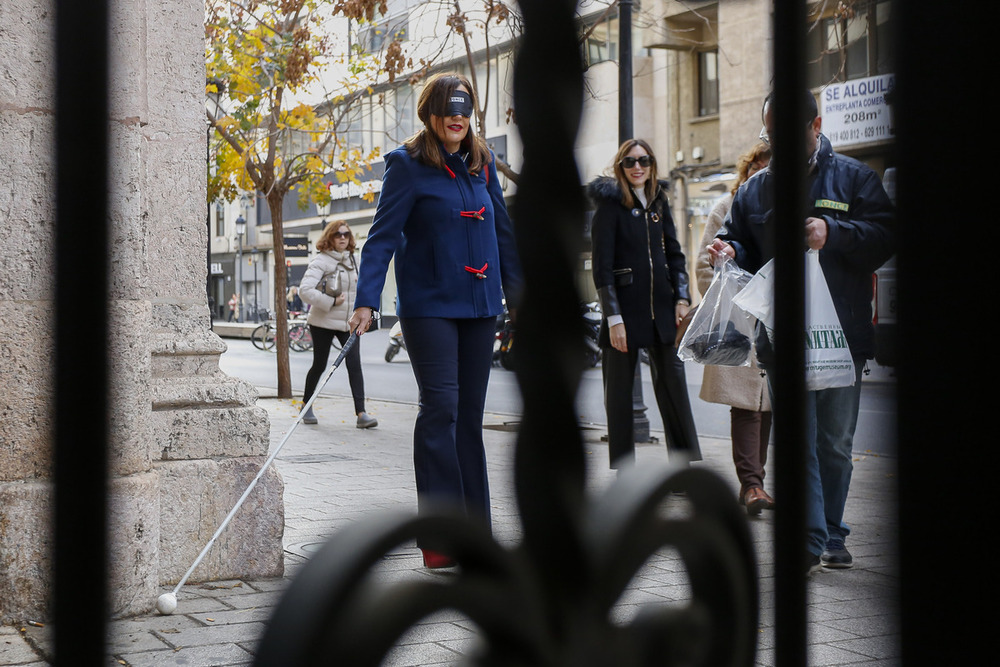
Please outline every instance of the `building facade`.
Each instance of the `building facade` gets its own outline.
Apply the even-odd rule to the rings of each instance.
[[[720,2],[679,2],[675,0],[648,0],[635,4],[632,27],[633,123],[635,135],[648,140],[659,158],[659,175],[669,179],[678,235],[692,266],[709,212],[733,185],[738,157],[756,142],[761,128],[761,105],[771,86],[771,2],[767,0],[727,0]],[[848,3],[810,2],[808,83],[820,102],[825,127],[836,149],[868,163],[881,175],[891,164],[891,111],[882,94],[892,84],[890,1],[858,0]],[[345,21],[337,27],[359,45],[375,53],[396,37],[416,63],[436,53],[432,71],[456,70],[472,78],[484,108],[484,135],[499,158],[517,173],[522,161],[512,93],[513,69],[517,33],[508,25],[481,30],[482,15],[467,11],[469,53],[461,38],[446,29],[447,16],[439,3],[402,0],[388,3],[389,12],[372,24],[358,25]],[[618,142],[619,15],[616,4],[597,0],[579,3],[580,46],[585,68],[586,91],[576,154],[582,183],[609,172]],[[422,82],[399,76],[395,82],[380,84],[351,109],[351,121],[345,132],[347,145],[385,155],[420,127],[415,108]],[[384,164],[378,158],[358,184],[339,184],[333,173],[328,176],[334,199],[329,207],[300,210],[291,194],[285,206],[286,248],[294,244],[287,237],[306,238],[310,256],[324,224],[333,219],[348,220],[362,246],[375,210]],[[267,308],[275,308],[266,274],[273,261],[256,261],[258,279],[247,282],[254,260],[244,258],[244,291],[268,296]],[[250,247],[263,254],[272,242],[267,206],[256,205]],[[841,95],[853,85],[874,78],[871,106],[846,110]],[[224,274],[238,252],[235,232],[220,236],[219,253],[213,244],[213,264]],[[589,274],[589,253],[580,260],[578,287],[584,300],[596,298]],[[873,113],[883,118],[876,135],[852,137],[843,121],[865,130]],[[382,314],[393,317],[395,287],[390,269],[383,297]],[[295,285],[310,257],[289,257],[289,285]],[[510,209],[516,214],[516,178],[500,175]],[[216,279],[227,286],[239,281],[235,270]],[[227,206],[227,219],[235,219],[236,206]]]
[[[734,183],[736,159],[756,142],[762,126],[762,104],[772,85],[772,3],[768,0],[728,0],[720,2],[682,2],[664,0],[650,4],[644,45],[667,53],[665,75],[669,101],[662,110],[666,141],[663,145],[673,183],[674,216],[689,259],[696,255],[709,211]],[[893,82],[891,3],[887,0],[857,0],[853,2],[809,2],[807,84],[817,99],[824,130],[836,150],[868,163],[881,177],[890,166],[894,133],[890,105],[885,96]]]

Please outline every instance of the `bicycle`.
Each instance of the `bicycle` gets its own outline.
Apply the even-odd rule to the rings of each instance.
[[[249,319],[253,319],[254,322],[261,322],[273,319],[271,312],[265,307],[254,304],[248,308],[247,317]]]
[[[261,350],[268,351],[274,348],[276,337],[276,331],[273,322],[269,320],[255,328],[251,334],[251,341],[254,346]]]
[[[300,353],[312,349],[313,343],[310,330],[305,322],[299,321],[289,323],[289,348]]]
[[[312,349],[313,344],[310,330],[304,321],[293,321],[288,324],[289,337],[288,344],[290,349],[297,352],[304,352]],[[251,334],[251,343],[260,350],[269,351],[274,348],[276,340],[276,329],[274,320],[269,320],[255,328]]]

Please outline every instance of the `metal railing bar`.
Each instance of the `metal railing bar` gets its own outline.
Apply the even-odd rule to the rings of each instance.
[[[106,585],[107,562],[108,358],[107,346],[108,226],[108,5],[107,0],[56,0],[56,30],[55,99],[56,220],[55,233],[55,347],[54,552],[54,661],[56,665],[97,666],[106,664],[105,649],[108,600]]]

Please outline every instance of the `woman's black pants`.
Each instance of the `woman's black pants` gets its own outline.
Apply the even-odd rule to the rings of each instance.
[[[675,346],[658,342],[648,348],[653,388],[666,435],[668,452],[681,452],[692,461],[702,459],[692,414],[683,362],[677,356]],[[638,350],[631,348],[625,353],[606,347],[601,355],[608,429],[610,468],[617,468],[634,463],[633,388]]]
[[[349,337],[349,332],[332,330],[310,324],[309,328],[313,343],[313,363],[307,374],[303,394],[303,402],[307,402],[312,396],[321,377],[327,369],[330,351],[335,336],[343,345]],[[344,362],[347,368],[356,414],[365,411],[365,394],[360,355],[360,336],[346,356]]]

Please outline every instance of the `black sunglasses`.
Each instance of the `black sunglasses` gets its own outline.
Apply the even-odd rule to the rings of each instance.
[[[644,155],[637,158],[629,156],[622,159],[621,164],[627,169],[633,168],[637,163],[644,168],[648,168],[654,161],[653,157],[648,155]]]
[[[350,237],[351,233],[348,231],[336,231],[338,232],[334,232],[333,236],[337,237],[346,238]]]

